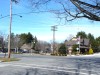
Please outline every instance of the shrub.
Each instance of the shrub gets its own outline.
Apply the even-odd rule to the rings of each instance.
[[[54,56],[56,55],[52,53],[51,55]]]
[[[91,47],[89,50],[89,54],[93,54],[93,49]]]
[[[64,44],[62,44],[58,51],[60,53],[58,54],[62,54],[60,55],[66,54],[66,48]]]

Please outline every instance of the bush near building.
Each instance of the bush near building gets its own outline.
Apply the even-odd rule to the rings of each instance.
[[[58,52],[60,56],[66,56],[67,51],[66,50],[65,44],[61,44],[60,48],[59,48]]]
[[[89,54],[93,54],[94,53],[92,48],[89,49]]]

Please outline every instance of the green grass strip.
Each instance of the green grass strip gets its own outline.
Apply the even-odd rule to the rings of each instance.
[[[3,62],[10,62],[15,61],[19,61],[21,59],[15,58],[5,58],[1,57],[3,58],[0,57],[0,61]]]

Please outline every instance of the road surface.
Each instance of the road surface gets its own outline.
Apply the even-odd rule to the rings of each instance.
[[[14,57],[21,59],[20,61],[8,62],[4,62],[6,63],[2,62],[0,64],[0,75],[100,75],[100,58],[98,57],[87,57],[73,56],[69,57],[71,56],[52,56],[38,55],[22,54],[16,54],[11,56]],[[0,56],[2,56],[1,54]]]

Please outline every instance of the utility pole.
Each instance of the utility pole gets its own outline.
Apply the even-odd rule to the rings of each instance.
[[[78,39],[79,49],[79,55],[80,53],[80,41],[81,39],[79,35]]]
[[[55,51],[55,31],[57,31],[57,25],[53,25],[55,26],[51,26],[51,30],[53,31],[53,55]]]
[[[8,44],[8,58],[10,58],[11,52],[10,48],[11,50],[11,32],[12,20],[12,0],[10,0],[10,22],[9,31]]]

